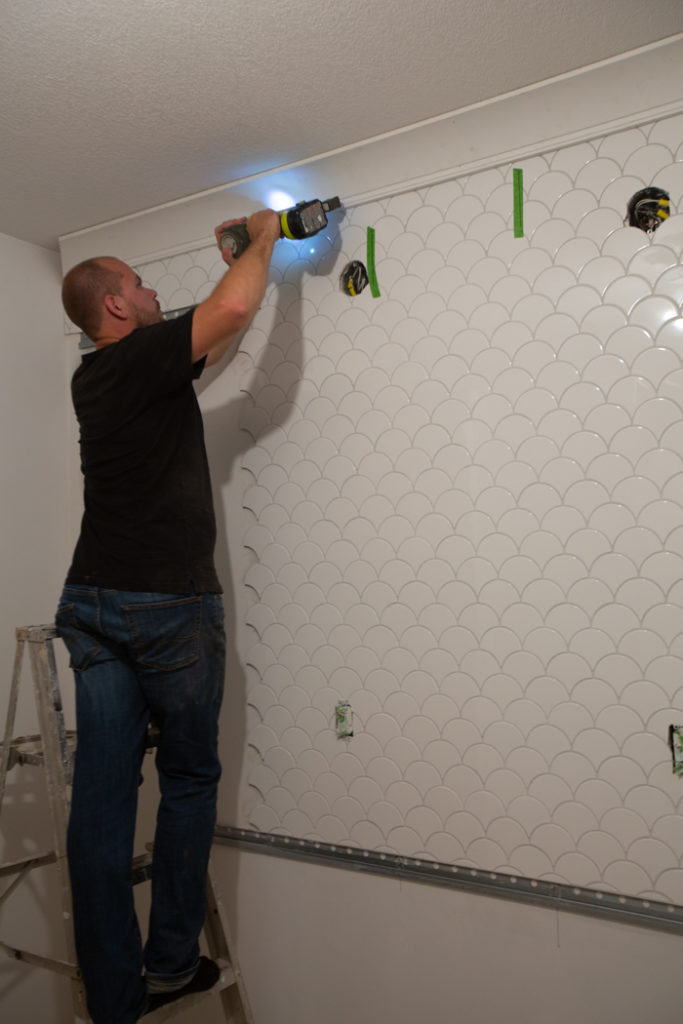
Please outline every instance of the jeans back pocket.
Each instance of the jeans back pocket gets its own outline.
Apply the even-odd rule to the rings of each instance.
[[[191,595],[131,604],[122,606],[130,634],[134,655],[137,663],[147,668],[163,671],[172,671],[185,668],[198,660],[200,648],[201,612],[201,596]]]

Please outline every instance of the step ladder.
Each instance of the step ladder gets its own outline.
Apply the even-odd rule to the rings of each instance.
[[[61,887],[61,900],[65,931],[67,961],[46,957],[17,947],[0,939],[0,952],[27,964],[51,970],[65,976],[70,983],[75,1021],[88,1021],[84,990],[76,958],[71,915],[71,893],[66,854],[66,839],[76,734],[65,727],[54,648],[57,631],[51,624],[16,628],[17,642],[4,736],[0,753],[0,815],[2,810],[7,774],[16,765],[39,765],[44,771],[53,829],[54,848],[17,861],[0,864],[0,882],[7,877],[13,879],[0,896],[0,908],[32,870],[50,864],[58,864]],[[214,993],[219,995],[225,1020],[230,1024],[253,1024],[242,977],[231,950],[228,921],[221,900],[213,868],[210,861],[207,880],[207,911],[204,934],[209,952],[222,971],[213,989],[187,995],[143,1017],[144,1024],[159,1024],[183,1012]],[[40,732],[36,735],[13,738],[25,648],[28,648],[35,702]],[[132,867],[133,884],[144,882],[151,877],[152,854],[149,850],[135,858]],[[155,746],[154,731],[148,731],[148,746]]]

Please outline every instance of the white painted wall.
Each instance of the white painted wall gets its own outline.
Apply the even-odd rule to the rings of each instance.
[[[618,1024],[671,1024],[678,1019],[680,959],[683,954],[683,938],[633,926],[424,885],[219,847],[214,858],[221,869],[224,899],[231,912],[235,940],[256,1024],[488,1024],[493,1020],[519,1024]],[[200,1013],[186,1024],[205,1024]]]
[[[14,627],[52,621],[69,554],[75,524],[69,513],[74,457],[67,374],[74,341],[64,338],[59,289],[61,275],[58,254],[0,234],[0,314],[3,371],[0,378],[0,486],[1,501],[0,562],[2,577],[0,592],[0,719],[4,728],[15,648]],[[20,947],[52,956],[64,956],[57,878],[52,867],[35,872],[0,909],[0,937]],[[42,776],[37,769],[15,767],[9,774],[0,820],[0,861],[10,861],[50,846]],[[34,1021],[56,1024],[69,1019],[70,994],[61,978],[3,958],[0,962],[0,1017],[9,1024],[23,1024]],[[24,674],[14,736],[38,732],[29,673]],[[65,698],[68,702],[71,688],[65,686]]]

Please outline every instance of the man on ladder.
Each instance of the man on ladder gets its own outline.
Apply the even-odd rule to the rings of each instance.
[[[93,1024],[131,1024],[165,1003],[215,985],[219,966],[199,954],[198,940],[206,910],[206,874],[216,815],[216,794],[220,771],[216,738],[226,662],[221,588],[214,567],[215,522],[201,417],[192,383],[205,366],[217,362],[252,319],[264,297],[273,246],[281,231],[277,213],[264,209],[247,221],[251,243],[236,263],[228,249],[222,253],[230,268],[204,303],[175,320],[164,322],[156,296],[124,262],[104,256],[75,266],[64,278],[62,296],[67,315],[94,341],[97,351],[85,354],[72,380],[72,393],[79,424],[85,508],[80,535],[58,609],[56,625],[68,649],[76,681],[77,746],[67,847],[73,902],[75,941]],[[143,951],[132,895],[131,870],[140,768],[150,720],[158,730],[156,762],[161,793],[154,846],[149,934]]]

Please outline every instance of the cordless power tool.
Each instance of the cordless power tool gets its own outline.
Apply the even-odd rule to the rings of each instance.
[[[318,199],[300,202],[295,206],[280,212],[281,237],[297,240],[301,240],[314,236],[328,224],[327,213],[340,207],[341,203],[337,196],[324,201]],[[237,223],[224,229],[220,236],[221,249],[229,249],[236,259],[244,252],[250,243],[250,239],[246,223]]]

